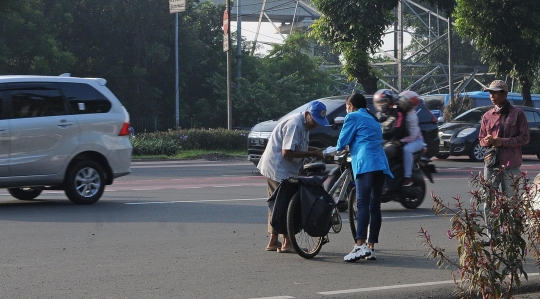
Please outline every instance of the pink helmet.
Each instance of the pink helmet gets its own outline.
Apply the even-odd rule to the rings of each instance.
[[[419,96],[416,92],[408,90],[401,92],[398,96],[398,104],[402,109],[407,110],[408,110],[415,107],[419,104],[420,100]]]

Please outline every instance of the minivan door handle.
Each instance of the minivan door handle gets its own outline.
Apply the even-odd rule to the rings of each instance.
[[[71,122],[66,121],[68,120],[62,119],[60,122],[60,124],[58,126],[62,128],[66,128],[74,124]]]

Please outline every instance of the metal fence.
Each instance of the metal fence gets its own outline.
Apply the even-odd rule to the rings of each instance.
[[[175,119],[170,119],[154,117],[155,118],[139,118],[130,120],[131,127],[133,127],[136,133],[153,132],[164,131],[168,131],[169,129],[174,130],[176,126],[176,122]]]

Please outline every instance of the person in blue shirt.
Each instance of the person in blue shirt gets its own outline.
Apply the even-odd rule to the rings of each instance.
[[[347,114],[337,144],[337,150],[342,152],[348,145],[352,161],[352,168],[355,179],[358,213],[356,231],[355,245],[352,251],[344,257],[345,261],[352,262],[362,259],[376,260],[374,244],[377,243],[381,226],[381,204],[383,188],[387,175],[393,177],[384,151],[381,126],[376,116],[367,109],[367,102],[364,96],[354,92],[346,101]]]

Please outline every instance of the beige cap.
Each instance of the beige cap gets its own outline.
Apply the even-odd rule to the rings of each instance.
[[[495,80],[490,84],[489,88],[484,89],[484,91],[499,91],[503,90],[507,92],[508,92],[508,86],[505,81],[499,80]]]

